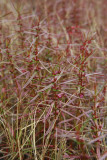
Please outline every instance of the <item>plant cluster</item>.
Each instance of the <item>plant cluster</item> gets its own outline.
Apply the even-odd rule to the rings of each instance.
[[[42,1],[36,0],[10,1],[7,4],[5,0],[0,2],[2,7],[1,9],[0,24],[0,159],[5,160],[87,160],[106,160],[107,156],[107,84],[106,80],[107,76],[107,71],[106,67],[107,63],[106,50],[107,44],[106,33],[107,33],[105,28],[106,24],[104,16],[106,12],[105,4],[105,0],[99,1],[88,0],[84,1],[71,0],[52,0],[48,2],[47,0]]]

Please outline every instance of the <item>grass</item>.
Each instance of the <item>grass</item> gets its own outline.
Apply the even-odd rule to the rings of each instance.
[[[105,0],[99,1],[88,0],[84,1],[83,0],[77,1],[52,0],[48,2],[47,0],[36,1],[30,0],[15,1],[11,0],[7,3],[7,0],[1,0],[0,3],[0,55],[0,136],[0,159],[3,160],[87,160],[107,160],[107,80],[107,68],[106,70],[107,62],[106,52],[107,50],[107,41],[106,37],[107,33],[106,26],[107,25],[106,16]]]

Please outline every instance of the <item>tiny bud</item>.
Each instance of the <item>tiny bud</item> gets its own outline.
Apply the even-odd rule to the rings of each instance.
[[[101,143],[101,140],[97,140],[97,142]]]
[[[94,130],[94,128],[95,127],[91,126],[91,129]]]
[[[59,111],[59,110],[57,110],[56,112],[58,115]]]
[[[82,92],[80,95],[80,98],[83,98],[84,96],[84,94]]]
[[[94,136],[93,134],[93,138],[96,138],[95,134]]]
[[[27,71],[24,69],[21,70],[23,73]]]
[[[98,104],[97,108],[99,109],[100,107]]]
[[[100,131],[102,128],[102,126],[100,124],[99,127]]]

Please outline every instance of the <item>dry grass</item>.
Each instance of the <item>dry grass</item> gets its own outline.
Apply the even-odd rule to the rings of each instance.
[[[74,0],[49,0],[51,1],[43,0],[17,0],[1,0],[0,3],[0,91],[0,159],[3,160],[87,160],[107,160],[107,80],[107,59],[106,55],[107,51],[107,31],[106,8],[107,0],[99,0],[95,1],[81,0],[80,1]]]

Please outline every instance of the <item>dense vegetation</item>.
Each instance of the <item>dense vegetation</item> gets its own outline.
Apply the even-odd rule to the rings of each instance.
[[[107,1],[105,0],[1,0],[0,3],[0,159],[3,160],[87,160],[107,160],[107,73],[107,27],[106,11]]]

